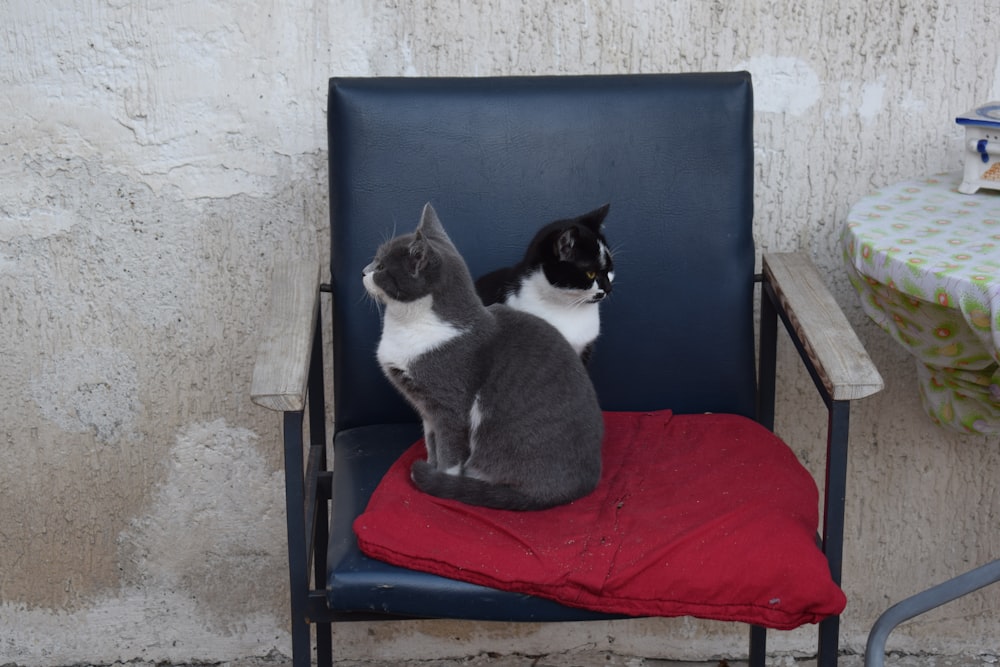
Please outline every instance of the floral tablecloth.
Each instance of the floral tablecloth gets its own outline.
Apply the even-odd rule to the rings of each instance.
[[[940,425],[967,433],[1000,434],[1000,197],[1000,193],[984,190],[972,195],[959,194],[960,172],[894,184],[865,197],[850,210],[842,239],[849,277],[861,296],[864,311],[916,357],[922,402],[929,415]]]

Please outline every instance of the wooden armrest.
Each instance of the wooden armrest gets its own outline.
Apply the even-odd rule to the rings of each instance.
[[[807,354],[814,364],[821,381],[833,400],[851,400],[866,397],[879,391],[884,387],[883,379],[837,303],[823,282],[817,270],[807,255],[800,253],[782,253],[763,255],[763,272],[765,282],[770,284]]]
[[[251,382],[251,399],[255,404],[277,411],[299,411],[304,409],[313,336],[318,312],[319,265],[316,261],[298,260],[277,265],[272,276],[270,303],[261,331]]]

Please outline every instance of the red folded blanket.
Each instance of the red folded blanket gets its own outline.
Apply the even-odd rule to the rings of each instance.
[[[353,526],[363,553],[392,564],[496,588],[541,596],[572,606],[636,616],[683,616],[751,623],[785,630],[841,613],[847,601],[832,579],[824,556],[815,544],[818,496],[814,480],[782,441],[752,420],[732,415],[673,415],[669,410],[651,413],[606,413],[602,480],[593,494],[567,505],[536,512],[516,512],[481,508],[433,497],[416,490],[409,478],[410,463],[426,454],[422,441],[414,444],[390,469]]]

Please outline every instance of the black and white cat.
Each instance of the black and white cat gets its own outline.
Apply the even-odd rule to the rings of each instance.
[[[504,303],[516,309],[531,313],[546,320],[560,331],[586,363],[600,330],[599,302],[611,293],[614,274],[612,254],[602,233],[602,226],[610,205],[606,205],[575,218],[554,221],[538,231],[530,243],[522,260],[514,266],[497,269],[476,280],[476,289],[484,304]]]
[[[415,232],[390,239],[379,248],[373,261],[362,272],[367,293],[384,305],[383,326],[376,357],[388,379],[416,409],[422,419],[428,459],[415,462],[410,474],[418,489],[433,495],[487,507],[533,511],[569,502],[592,492],[600,477],[603,419],[591,381],[572,348],[559,333],[536,317],[502,305],[484,306],[477,296],[469,270],[428,203]]]

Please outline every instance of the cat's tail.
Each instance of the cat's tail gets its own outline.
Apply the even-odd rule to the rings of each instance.
[[[414,462],[411,468],[411,479],[420,490],[428,494],[469,504],[497,509],[524,511],[545,509],[574,500],[574,498],[559,499],[555,498],[545,499],[530,496],[510,486],[495,484],[473,477],[449,474],[439,471],[422,459]]]

